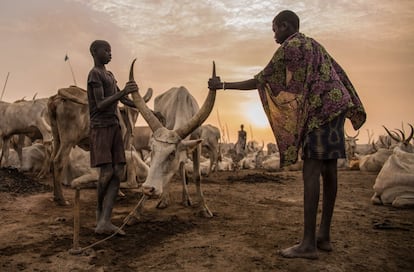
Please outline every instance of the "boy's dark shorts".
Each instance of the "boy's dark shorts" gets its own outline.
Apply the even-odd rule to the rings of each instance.
[[[345,114],[342,114],[337,117],[331,121],[323,125],[319,128],[312,131],[305,136],[303,147],[302,158],[305,159],[314,159],[325,160],[332,159],[345,158],[345,145],[344,130]]]
[[[90,129],[90,157],[91,167],[98,167],[104,164],[126,164],[124,145],[122,138],[120,126],[118,125],[108,127],[99,127]]]

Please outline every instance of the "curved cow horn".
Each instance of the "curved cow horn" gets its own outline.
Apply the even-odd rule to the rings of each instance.
[[[260,149],[259,150],[259,151],[263,151],[264,147],[264,144],[265,146],[263,139],[262,141],[262,145]]]
[[[399,134],[393,134],[384,126],[383,126],[389,136],[394,140],[398,142],[401,142],[402,139],[397,135]]]
[[[190,120],[187,124],[177,129],[176,128],[176,133],[183,139],[186,137],[206,120],[210,114],[213,108],[215,100],[216,94],[216,90],[214,89],[210,89],[207,97],[204,103],[200,109]],[[216,77],[215,64],[213,61],[213,70],[212,77],[214,78]]]
[[[150,99],[151,99],[153,94],[153,90],[152,88],[148,88],[147,91],[148,92],[144,95],[143,99],[146,104]]]
[[[146,121],[150,127],[153,132],[162,127],[164,127],[163,126],[150,109],[149,109],[144,100],[139,93],[140,92],[132,92],[132,98],[134,103],[137,108],[141,113],[143,117]],[[134,81],[134,71],[133,73],[134,66],[136,59],[134,59],[131,64],[129,78],[130,81]],[[152,94],[152,88],[151,90],[151,96]],[[147,93],[150,91],[149,89]]]
[[[395,129],[398,130],[400,133],[402,138],[402,142],[404,142],[406,140],[405,137],[405,133],[400,129]]]
[[[409,137],[407,137],[406,141],[407,143],[413,138],[414,134],[414,129],[412,125],[411,124],[407,124],[410,126],[411,130]]]

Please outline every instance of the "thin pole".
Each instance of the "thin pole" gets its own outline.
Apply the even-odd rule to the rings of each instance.
[[[6,78],[4,86],[2,92],[0,99],[0,101],[2,101],[5,90],[9,76],[10,72],[8,72]]]
[[[222,138],[224,142],[226,142],[225,135],[226,137],[225,133],[224,128],[221,123],[220,117],[218,109],[217,110],[217,115],[218,123],[220,128],[221,134],[222,132],[221,138]]]
[[[77,87],[77,85],[74,73],[72,66],[70,62],[70,60],[67,54],[66,53],[65,60],[66,61],[67,61],[69,65],[71,72],[75,87],[76,85]]]
[[[250,126],[249,124],[251,136],[251,140],[253,141],[253,132],[251,124]]]
[[[80,222],[80,188],[76,188],[75,195],[74,205],[73,209],[74,221],[73,242],[73,248],[69,250],[69,253],[74,254],[79,254],[82,252],[80,247],[79,244]]]
[[[228,127],[226,122],[225,124],[227,136],[227,142],[230,143],[229,132]]]

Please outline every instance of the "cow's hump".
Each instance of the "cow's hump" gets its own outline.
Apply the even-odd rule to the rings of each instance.
[[[65,98],[74,102],[82,104],[88,104],[87,99],[87,94],[86,90],[83,89],[76,86],[71,86],[67,88],[62,88],[58,90],[58,94],[64,98]]]

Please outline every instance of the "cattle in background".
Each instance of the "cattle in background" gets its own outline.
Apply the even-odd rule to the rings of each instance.
[[[23,147],[21,151],[22,153],[22,160],[20,160],[18,153],[12,149],[9,150],[9,155],[8,166],[18,169],[23,172],[38,173],[42,171],[44,167],[44,163],[50,153],[46,151],[46,146],[41,143],[35,143],[28,146]]]
[[[414,133],[414,128],[410,123],[411,133],[406,139],[404,134],[400,129],[401,137],[397,137],[386,128],[384,127],[391,138],[399,142],[395,148],[393,148],[393,152],[384,164],[376,179],[373,189],[374,189],[374,194],[371,200],[374,204],[379,204],[390,205],[403,208],[408,207],[414,207],[414,146],[409,142],[413,139]]]
[[[61,184],[70,185],[71,180],[68,178],[67,169],[69,162],[69,157],[71,149],[77,145],[85,150],[89,150],[89,134],[90,124],[89,109],[86,90],[80,88],[75,86],[69,86],[71,87],[59,89],[56,95],[51,96],[48,101],[48,106],[53,138],[52,160],[53,166],[54,199],[58,204],[65,205],[66,203],[62,191]],[[132,131],[127,131],[127,127],[132,127],[127,123],[134,124],[136,120],[124,122],[126,116],[131,116],[131,112],[123,115],[122,116],[119,110],[118,114],[124,138],[124,143],[127,145],[133,141],[128,141],[128,137],[132,137]],[[148,101],[152,95],[152,90],[148,90],[145,100]],[[136,118],[139,113],[136,110]]]
[[[217,167],[219,158],[219,141],[221,137],[220,130],[216,127],[210,124],[206,124],[208,125],[203,125],[196,130],[191,135],[190,139],[201,139],[203,140],[201,144],[202,148],[202,155],[210,159],[209,167],[206,176],[215,171]]]
[[[359,164],[359,168],[361,171],[376,172],[380,172],[385,163],[392,154],[395,147],[399,145],[403,145],[403,139],[405,136],[403,132],[401,131],[403,138],[394,131],[389,131],[384,125],[387,135],[381,135],[375,146],[380,146],[375,153],[364,155],[357,155]]]
[[[358,156],[359,170],[363,171],[372,172],[376,172],[378,173],[382,168],[384,164],[392,153],[393,153],[393,149],[391,148],[379,148],[376,153],[360,156]]]
[[[2,153],[0,157],[0,165],[4,156],[5,164],[6,166],[9,154],[10,139],[14,135],[19,134],[24,139],[23,135],[30,135],[34,133],[40,133],[42,141],[45,145],[50,146],[52,141],[51,127],[50,127],[48,119],[47,98],[37,99],[28,101],[22,100],[12,103],[0,101],[0,135],[2,142]],[[49,168],[48,166],[49,158],[44,160],[42,175]],[[22,163],[22,155],[21,151],[22,145],[17,150],[19,157],[20,163]]]
[[[135,126],[132,130],[133,139],[132,140],[132,144],[137,152],[139,153],[141,157],[144,161],[146,160],[146,156],[145,155],[149,153],[151,151],[151,147],[150,143],[152,136],[152,131],[150,127],[148,126]],[[160,122],[164,125],[165,125],[165,118],[158,112],[154,112],[154,113]]]
[[[256,152],[262,150],[263,150],[264,146],[264,142],[262,142],[262,146],[259,145],[259,142],[258,142],[254,140],[250,140],[252,141],[248,141],[246,145],[246,152],[249,153]]]
[[[233,151],[235,154],[235,144],[233,143],[225,143],[221,142],[220,144],[219,142],[219,154],[223,156],[229,156],[230,158],[230,155]]]
[[[267,146],[267,155],[270,155],[278,152],[278,149],[276,144],[274,143],[268,143]]]
[[[349,136],[345,131],[345,143],[346,159],[349,161],[355,159],[355,156],[357,144],[356,142],[358,141],[359,130],[358,130],[355,136]]]
[[[187,183],[187,177],[184,166],[188,151],[192,149],[193,173],[193,180],[196,185],[197,196],[199,200],[199,214],[206,217],[212,217],[212,213],[207,206],[201,188],[200,159],[202,139],[190,140],[186,138],[203,123],[209,115],[213,107],[216,94],[216,90],[209,90],[208,95],[201,109],[199,109],[197,102],[184,86],[177,88],[173,88],[160,95],[154,99],[154,111],[159,112],[165,117],[167,123],[164,127],[155,115],[147,106],[138,92],[132,93],[133,100],[143,117],[151,128],[153,132],[153,137],[151,150],[151,163],[148,175],[146,180],[142,186],[142,191],[146,196],[157,197],[163,196],[162,200],[158,205],[159,209],[168,206],[167,197],[168,195],[168,185],[174,175],[179,171],[182,180],[183,188],[183,203],[186,205],[191,205],[191,200],[188,192]],[[130,79],[133,78],[133,68],[135,59],[131,65],[130,75]],[[213,66],[213,77],[215,77],[215,69]],[[137,207],[136,211],[141,208]]]
[[[145,153],[151,152],[150,147],[150,143],[152,135],[152,131],[150,127],[146,126],[137,126],[133,128],[133,139],[132,144],[137,152],[141,155],[141,159],[145,160]]]
[[[263,167],[263,161],[265,156],[264,154],[263,147],[264,149],[264,144],[260,147],[251,147],[246,149],[250,151],[238,162],[239,169],[259,169]],[[253,143],[251,142],[250,142],[248,143]]]
[[[96,182],[98,181],[99,173],[98,168],[92,168],[90,165],[90,152],[76,146],[70,151],[69,162],[67,172],[68,177],[71,181],[71,186],[75,188],[83,188],[96,187]],[[121,188],[137,188],[146,178],[148,171],[148,167],[141,159],[137,152],[134,149],[125,151],[127,174],[126,180],[121,183]]]

